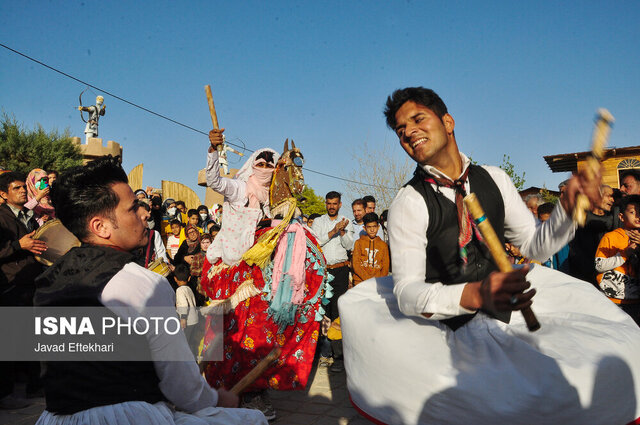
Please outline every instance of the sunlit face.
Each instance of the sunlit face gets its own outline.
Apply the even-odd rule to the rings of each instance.
[[[636,195],[640,194],[640,183],[633,176],[629,175],[623,179],[622,184],[619,190],[626,195]]]
[[[533,199],[529,199],[526,203],[527,208],[531,211],[534,216],[537,216],[538,203],[537,200]]]
[[[195,225],[193,226],[197,225],[199,216],[196,214],[191,216],[188,219],[188,224]]]
[[[56,174],[54,173],[49,173],[48,176],[50,185],[51,184],[56,180]]]
[[[539,215],[539,220],[542,222],[547,221],[550,217],[551,214],[549,213],[544,213]]]
[[[376,222],[371,222],[365,224],[364,228],[369,238],[374,239],[376,236],[379,228],[379,224]]]
[[[453,136],[454,121],[450,114],[445,114],[442,120],[432,111],[428,108],[412,101],[407,101],[396,111],[396,126],[395,130],[401,145],[410,157],[420,164],[437,166],[444,162],[444,158],[447,154],[446,149],[449,143],[455,143],[449,136]]]
[[[147,242],[148,232],[145,221],[141,218],[135,195],[128,184],[119,182],[112,185],[112,189],[119,198],[119,202],[113,213],[113,219],[106,219],[103,221],[107,237],[110,243],[126,251],[130,251],[141,246],[145,246]]]
[[[211,243],[212,242],[208,239],[202,239],[200,244],[201,248],[202,251],[206,252]]]
[[[620,213],[620,219],[623,223],[625,229],[634,230],[640,229],[640,204],[629,203],[626,208],[625,211]]]
[[[330,217],[334,217],[337,216],[342,204],[339,198],[329,198],[327,199],[326,200],[326,206],[327,212]]]
[[[136,196],[138,200],[142,200],[147,198],[146,197],[144,193],[140,192],[136,195]]]
[[[606,186],[602,188],[602,201],[600,207],[600,208],[606,212],[610,212],[614,202],[613,194],[613,190],[610,186]]]
[[[22,181],[17,180],[9,184],[6,192],[0,190],[0,196],[9,204],[17,207],[22,208],[27,201],[27,192],[26,183]]]
[[[357,223],[361,223],[363,218],[365,214],[365,210],[361,204],[355,204],[352,206],[352,210],[354,218],[354,219]]]
[[[171,224],[171,229],[172,233],[174,236],[178,236],[179,235],[181,230],[181,226],[178,224]]]
[[[187,232],[187,237],[192,241],[196,241],[198,238],[199,233],[198,230],[192,227]]]
[[[375,202],[371,202],[371,201],[366,203],[365,213],[368,213],[375,212],[375,206],[376,206]]]

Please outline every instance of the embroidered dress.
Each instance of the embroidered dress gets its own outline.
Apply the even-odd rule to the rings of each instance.
[[[281,390],[303,389],[306,385],[314,357],[319,331],[319,324],[324,312],[323,305],[331,295],[329,281],[333,278],[325,273],[326,263],[315,238],[305,230],[303,296],[298,305],[287,301],[295,298],[291,292],[296,292],[288,282],[288,268],[285,268],[278,285],[273,285],[271,278],[274,273],[273,262],[263,270],[242,262],[234,266],[226,266],[220,258],[213,266],[205,259],[201,285],[211,299],[215,300],[209,308],[224,312],[223,323],[223,344],[224,360],[207,363],[205,377],[211,386],[231,388],[277,345],[283,350],[276,363],[254,382],[249,391],[269,388]],[[210,325],[213,316],[208,316],[203,349],[205,353],[216,337]],[[256,239],[269,229],[262,229],[255,234]],[[289,232],[282,235],[288,239],[298,232]],[[285,264],[291,259],[292,255],[285,255]]]

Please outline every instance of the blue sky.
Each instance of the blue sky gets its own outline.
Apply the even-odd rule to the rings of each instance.
[[[221,125],[232,142],[240,139],[250,149],[268,146],[281,150],[284,138],[293,138],[304,153],[309,168],[345,178],[353,165],[352,157],[366,144],[372,150],[390,144],[396,158],[405,155],[392,132],[385,127],[382,111],[386,96],[399,87],[422,85],[438,91],[456,120],[456,135],[460,149],[481,163],[498,165],[507,153],[519,172],[525,172],[526,185],[554,187],[568,175],[551,173],[542,156],[588,150],[594,113],[600,107],[607,107],[617,119],[609,144],[618,147],[640,145],[640,1],[519,2],[434,2],[420,1],[210,2],[198,1],[82,2],[28,1],[3,3],[0,16],[0,42],[126,99],[206,132],[211,126],[203,85],[211,83]],[[125,171],[144,162],[144,184],[159,187],[161,179],[179,181],[193,187],[203,198],[204,190],[196,186],[197,171],[204,166],[207,137],[156,117],[105,94],[107,113],[100,121],[100,137],[123,144]],[[39,122],[47,129],[70,129],[73,134],[84,138],[84,125],[76,109],[79,94],[85,87],[0,47],[0,107],[30,128]],[[305,181],[321,195],[330,190],[345,191],[343,182],[307,172]],[[89,90],[82,96],[85,103],[91,102],[99,92]]]

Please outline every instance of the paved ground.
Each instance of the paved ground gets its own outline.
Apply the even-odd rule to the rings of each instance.
[[[271,424],[278,425],[359,425],[371,424],[370,422],[360,416],[352,406],[348,398],[346,386],[346,376],[344,372],[337,374],[330,373],[327,368],[318,368],[314,367],[309,378],[309,383],[305,391],[271,391],[270,395],[278,416]],[[34,425],[44,408],[44,398],[31,399],[33,404],[26,408],[14,411],[0,410],[0,425]],[[18,385],[15,395],[24,396],[24,387]]]

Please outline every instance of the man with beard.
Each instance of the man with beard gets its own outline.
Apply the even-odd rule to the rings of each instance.
[[[349,261],[348,250],[352,249],[354,241],[354,233],[353,226],[346,217],[338,214],[342,205],[340,192],[331,191],[326,194],[326,207],[327,213],[315,219],[311,229],[318,235],[317,239],[325,256],[329,273],[335,277],[331,284],[333,288],[333,295],[326,309],[328,317],[332,321],[339,317],[337,300],[348,290],[350,265]],[[343,368],[342,348],[341,341],[332,341],[332,346],[334,362],[331,368],[332,372],[341,372]]]
[[[127,176],[116,157],[107,156],[80,167],[73,168],[62,175],[51,192],[57,215],[62,222],[83,244],[79,247],[73,248],[38,278],[34,305],[39,306],[104,306],[126,319],[122,306],[142,317],[150,307],[175,307],[175,294],[165,278],[136,264],[132,251],[145,245],[148,239],[146,224],[139,214],[136,198],[128,184]],[[200,374],[196,361],[165,361],[168,351],[184,359],[191,357],[185,338],[173,339],[168,333],[161,333],[138,340],[141,348],[149,352],[153,361],[80,361],[46,362],[45,383],[46,408],[37,424],[100,424],[108,422],[122,424],[162,424],[189,423],[224,424],[267,423],[261,412],[244,409],[221,409],[238,406],[238,397],[223,389],[213,390]]]

